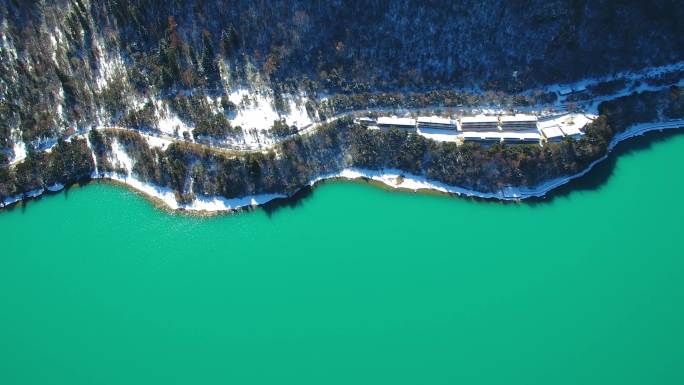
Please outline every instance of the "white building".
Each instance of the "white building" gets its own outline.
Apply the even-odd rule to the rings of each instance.
[[[548,142],[560,142],[564,136],[563,132],[559,126],[556,125],[554,126],[545,127],[540,130],[544,138]]]
[[[457,124],[454,120],[447,118],[443,118],[435,116],[430,117],[418,117],[417,122],[417,128],[431,129],[456,130],[457,128]]]
[[[363,126],[369,126],[376,125],[376,121],[370,118],[366,117],[361,117],[356,120],[357,123]]]
[[[561,141],[563,137],[567,136],[573,139],[579,139],[585,135],[584,129],[586,125],[592,122],[595,118],[595,116],[583,114],[572,113],[553,117],[538,122],[539,129],[542,133],[548,142],[554,142]]]
[[[565,126],[561,126],[561,129],[565,135],[574,139],[579,139],[583,136],[585,135],[578,126],[574,125],[569,125]]]
[[[507,115],[500,118],[502,130],[506,131],[509,130],[537,130],[537,124],[538,118],[533,115],[515,114],[517,115]]]
[[[460,126],[462,131],[491,131],[498,130],[499,121],[498,117],[494,116],[477,115],[472,117],[464,117],[460,119]]]
[[[540,133],[536,131],[534,132],[501,132],[500,134],[504,143],[540,143],[541,137]]]
[[[380,128],[394,128],[412,130],[416,130],[416,120],[411,118],[384,117],[379,117],[377,121],[377,126]]]
[[[462,134],[463,141],[466,142],[495,143],[499,142],[504,143],[539,143],[541,138],[540,134],[537,132],[518,132],[486,131],[464,131]]]
[[[499,131],[494,131],[496,132],[490,131],[463,131],[462,136],[464,142],[475,142],[490,143],[501,142],[502,138]]]

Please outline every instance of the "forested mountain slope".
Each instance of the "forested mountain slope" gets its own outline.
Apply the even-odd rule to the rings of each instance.
[[[511,91],[633,68],[684,60],[684,7],[676,0],[641,1],[535,0],[444,1],[408,0],[382,1],[237,0],[229,1],[149,0],[68,0],[46,1],[1,0],[0,5],[0,148],[5,159],[11,156],[13,142],[22,140],[28,143],[53,138],[68,129],[110,124],[154,125],[165,107],[155,102],[158,98],[172,98],[171,108],[189,124],[202,126],[201,132],[217,135],[229,132],[225,116],[236,108],[224,98],[218,111],[200,100],[202,95],[220,96],[239,88],[275,90],[276,108],[281,93],[305,93],[314,98],[321,93],[354,93],[371,90],[416,90],[473,87]]]

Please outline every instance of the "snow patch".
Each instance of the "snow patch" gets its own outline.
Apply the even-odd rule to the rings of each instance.
[[[155,147],[163,149],[166,149],[167,146],[173,142],[172,140],[148,134],[143,133],[139,133],[147,142],[150,147]]]
[[[127,81],[127,73],[124,61],[117,49],[108,50],[106,45],[101,36],[96,39],[94,39],[95,51],[99,53],[97,60],[98,71],[95,77],[95,88],[98,93],[104,90],[116,80]]]
[[[179,204],[175,197],[175,193],[171,188],[161,187],[144,182],[133,176],[108,172],[100,174],[93,174],[92,178],[109,179],[123,183],[132,188],[151,197],[158,199],[171,209],[176,210],[182,210],[194,212],[221,212],[234,210],[245,207],[257,206],[268,202],[274,199],[287,196],[283,194],[263,194],[229,199],[221,197],[198,197],[190,203],[184,204]]]
[[[59,183],[54,183],[56,184],[47,187],[47,190],[51,192],[57,192],[61,190],[65,187],[63,184]]]
[[[7,34],[6,32],[8,28],[7,20],[2,20],[2,29],[0,32],[1,37],[0,40],[0,46],[4,51],[8,53],[8,58],[13,61],[16,61],[17,57],[16,50],[12,42],[7,39]]]
[[[114,165],[126,170],[128,176],[133,169],[134,162],[127,153],[124,148],[117,139],[113,139],[111,144],[113,157],[110,159]]]
[[[5,207],[11,205],[20,201],[23,199],[23,194],[19,194],[14,196],[6,198],[1,202],[0,203],[0,207]]]
[[[456,130],[437,129],[423,128],[417,128],[417,133],[422,136],[435,141],[444,142],[459,142],[459,139],[463,136]]]
[[[287,124],[296,126],[300,128],[313,123],[306,110],[305,106],[308,99],[302,95],[298,95],[282,94],[283,101],[288,105],[289,112],[283,113],[276,111],[274,107],[274,99],[272,95],[268,93],[250,93],[250,91],[245,89],[240,89],[233,92],[228,96],[229,100],[237,106],[238,110],[234,118],[230,119],[233,126],[239,126],[246,130],[250,129],[265,130],[269,130],[273,125],[273,121],[284,119]]]
[[[149,196],[159,199],[172,209],[178,209],[178,203],[175,198],[175,195],[172,189],[159,187],[142,181],[137,178],[130,176],[130,171],[125,175],[112,172],[106,172],[98,174],[93,173],[92,178],[97,179],[109,179],[123,183]]]
[[[27,149],[26,144],[20,139],[16,139],[18,140],[15,140],[13,145],[14,157],[10,160],[10,164],[14,164],[23,161],[27,156]]]
[[[65,98],[64,90],[62,86],[60,86],[59,89],[57,104],[57,113],[60,118],[62,121],[66,121],[66,117],[64,112],[63,105]]]
[[[43,188],[39,188],[39,189],[32,190],[24,194],[26,197],[33,198],[40,196],[45,191]]]
[[[288,97],[289,109],[289,113],[284,116],[285,120],[288,125],[293,125],[301,128],[308,125],[313,123],[312,119],[310,118],[306,109],[306,102],[309,100],[305,97],[301,97],[296,100],[292,97]]]
[[[313,185],[323,180],[339,178],[352,180],[355,179],[367,179],[380,182],[389,187],[400,189],[416,191],[423,190],[430,190],[459,195],[470,196],[475,196],[485,198],[505,199],[501,193],[484,193],[469,189],[450,185],[401,171],[397,169],[389,169],[373,170],[357,168],[348,168],[341,171],[324,175],[311,181],[309,185]]]
[[[684,60],[676,63],[661,66],[647,67],[637,71],[625,71],[619,72],[613,75],[587,78],[571,83],[555,84],[548,85],[542,89],[549,92],[558,92],[562,97],[572,92],[581,92],[591,85],[618,79],[631,80],[640,80],[646,78],[653,78],[668,73],[678,71],[684,69]]]
[[[192,203],[181,205],[180,208],[191,211],[217,212],[234,210],[239,208],[256,206],[264,204],[274,199],[287,197],[283,194],[262,194],[260,195],[254,195],[241,198],[235,198],[229,199],[221,197],[197,197]]]
[[[183,134],[183,132],[187,132],[191,134],[193,129],[182,121],[175,113],[173,113],[167,104],[160,100],[154,100],[155,110],[155,114],[157,122],[157,127],[162,133],[173,136],[178,136]]]

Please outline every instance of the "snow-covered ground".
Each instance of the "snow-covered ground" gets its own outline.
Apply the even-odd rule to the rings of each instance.
[[[193,139],[200,142],[208,141],[211,145],[236,150],[261,150],[273,147],[279,140],[273,137],[270,131],[275,120],[284,120],[287,125],[300,128],[313,126],[313,120],[309,117],[305,107],[307,100],[306,96],[284,94],[283,99],[287,106],[288,111],[284,114],[275,110],[273,103],[273,96],[268,92],[258,92],[245,89],[239,89],[226,96],[238,108],[235,112],[226,116],[232,127],[239,127],[243,130],[241,135],[233,135],[225,139],[220,140],[202,137]],[[166,102],[160,99],[153,100],[157,129],[170,140],[170,138],[181,138],[187,132],[192,139],[194,127],[183,122],[180,118],[169,106]],[[207,96],[207,103],[212,112],[216,114],[222,114],[221,97],[214,98]],[[140,102],[136,108],[140,109],[144,106],[144,102]]]
[[[379,182],[389,187],[399,189],[416,191],[425,190],[429,190],[467,196],[476,196],[486,198],[500,198],[501,194],[495,194],[483,193],[460,187],[452,186],[423,177],[403,172],[401,170],[393,169],[372,170],[357,168],[348,168],[341,171],[324,175],[315,179],[310,182],[312,186],[321,181],[335,178],[352,180],[357,179],[367,179]]]
[[[157,128],[163,133],[170,136],[182,136],[184,131],[192,134],[193,127],[191,127],[184,123],[169,107],[166,103],[160,100],[154,100],[155,114],[157,122]]]
[[[161,148],[162,150],[167,148],[169,144],[173,143],[173,140],[167,138],[163,138],[159,136],[156,136],[144,133],[139,133],[147,142],[150,147],[154,147]]]
[[[284,119],[287,124],[291,126],[303,127],[313,123],[312,119],[308,116],[305,106],[307,99],[304,95],[297,95],[297,96],[286,94],[282,96],[289,109],[288,113],[279,113],[274,107],[274,100],[273,96],[266,92],[262,93],[252,92],[246,89],[240,89],[233,92],[229,95],[229,100],[238,107],[237,113],[230,120],[232,126],[239,126],[246,130],[254,129],[259,130],[269,130],[273,125],[274,121]]]
[[[126,71],[124,62],[117,50],[112,50],[113,54],[109,57],[108,50],[104,49],[105,45],[101,38],[95,39],[94,40],[97,47],[97,52],[100,52],[100,55],[108,55],[108,56],[99,58],[98,63],[98,73],[95,79],[95,85],[97,90],[100,91],[104,89],[115,79],[126,79]]]
[[[198,197],[190,203],[181,204],[176,200],[174,191],[169,188],[156,186],[140,180],[133,176],[116,173],[108,172],[100,174],[93,173],[92,179],[106,179],[120,182],[148,196],[156,199],[165,204],[169,209],[176,210],[182,210],[192,212],[224,212],[234,210],[245,207],[257,206],[268,202],[274,199],[287,196],[283,194],[263,194],[230,199],[219,197]]]
[[[643,81],[650,79],[655,79],[659,76],[678,71],[684,70],[684,61],[676,63],[654,67],[648,67],[634,71],[625,71],[606,76],[585,78],[572,83],[562,83],[550,84],[540,88],[528,89],[520,94],[527,96],[533,96],[539,93],[553,92],[561,94],[557,100],[550,104],[541,104],[526,106],[516,106],[515,110],[522,113],[532,113],[540,115],[555,114],[559,112],[567,112],[569,103],[579,107],[585,113],[591,115],[598,115],[597,108],[601,102],[628,95],[635,92],[652,91],[660,91],[671,86],[672,84],[657,86],[647,84]],[[349,111],[338,114],[334,118],[359,115],[359,113],[369,113],[392,114],[398,116],[408,117],[420,111],[447,112],[455,110],[461,112],[465,111],[467,115],[483,114],[488,115],[502,115],[511,113],[512,106],[504,106],[486,105],[479,107],[452,107],[428,106],[413,108],[369,108],[362,111]],[[585,90],[590,86],[617,79],[624,79],[627,83],[625,88],[609,95],[593,97],[585,101],[569,101],[567,92],[579,92]],[[485,91],[475,88],[458,88],[453,91],[475,94],[481,94]],[[317,98],[321,104],[333,95],[328,95]],[[673,85],[684,86],[684,78]]]
[[[242,146],[242,148],[249,149],[254,149],[269,148],[274,146],[278,142],[271,136],[266,134],[266,131],[253,128],[254,129],[244,130],[243,128],[243,134],[240,138],[236,138],[236,142],[238,146]]]
[[[47,190],[51,192],[56,192],[60,191],[65,187],[63,184],[59,183],[56,183],[52,185],[47,187]]]
[[[113,157],[110,160],[115,168],[121,168],[127,171],[127,175],[130,175],[133,169],[134,163],[133,159],[130,157],[118,140],[114,139],[111,144]]]
[[[27,191],[24,195],[29,198],[34,198],[39,196],[42,195],[45,190],[43,188],[39,188],[39,189],[32,190],[28,192]]]
[[[14,155],[12,159],[10,159],[10,164],[14,164],[22,161],[26,158],[27,154],[27,149],[25,143],[20,139],[14,141],[13,149],[14,153]]]
[[[0,48],[2,48],[3,52],[7,53],[9,60],[17,60],[17,54],[16,49],[12,41],[8,40],[9,35],[6,31],[8,30],[8,25],[7,20],[3,18],[3,19],[0,23]]]
[[[228,199],[221,197],[199,197],[189,204],[182,204],[177,208],[189,211],[212,212],[218,212],[229,211],[245,207],[252,207],[264,204],[275,199],[287,197],[283,194],[262,194],[238,198]]]
[[[20,194],[10,197],[4,199],[4,201],[0,202],[0,207],[5,207],[11,205],[20,201],[24,199],[24,198],[23,194]]]
[[[637,71],[624,71],[611,75],[599,77],[593,77],[587,78],[571,83],[566,83],[562,84],[558,83],[545,86],[541,89],[546,92],[556,92],[564,96],[570,92],[579,92],[585,90],[588,86],[600,83],[619,79],[630,80],[640,80],[650,78],[655,78],[661,75],[677,71],[684,70],[684,61],[662,66],[647,67]]]
[[[418,128],[417,131],[418,134],[432,140],[443,142],[458,142],[463,138],[459,131],[453,130],[432,129],[426,128]]]

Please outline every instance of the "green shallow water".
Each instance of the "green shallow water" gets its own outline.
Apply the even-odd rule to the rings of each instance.
[[[677,197],[684,187],[684,135],[677,135],[643,149],[622,155],[615,164],[614,174],[596,189],[583,189],[540,204],[504,204],[387,191],[357,183],[324,183],[296,207],[281,208],[270,215],[261,210],[230,216],[199,218],[169,215],[124,188],[101,184],[73,189],[0,214],[0,383],[5,384],[496,384],[684,384],[684,207]]]

